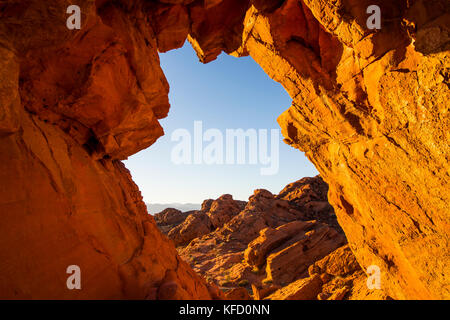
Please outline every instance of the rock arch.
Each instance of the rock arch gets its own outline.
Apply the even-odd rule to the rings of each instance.
[[[364,267],[375,264],[381,268],[387,292],[394,298],[448,298],[449,242],[448,147],[449,53],[448,34],[449,16],[445,1],[365,1],[341,0],[331,3],[315,0],[185,0],[135,1],[81,0],[82,28],[75,31],[66,29],[66,1],[54,1],[51,5],[37,1],[3,2],[0,7],[0,173],[2,182],[0,196],[0,298],[212,298],[216,294],[179,259],[174,248],[157,230],[153,219],[147,215],[138,189],[120,160],[151,145],[164,133],[157,120],[167,116],[169,86],[159,65],[158,52],[180,47],[188,37],[202,62],[212,61],[223,51],[236,56],[251,55],[273,79],[281,83],[293,99],[292,106],[278,118],[287,143],[304,151],[330,185],[329,197],[359,263]],[[64,268],[78,263],[84,272],[85,290],[78,292],[66,290]],[[374,31],[365,29],[366,7],[378,3],[383,13],[382,30]]]

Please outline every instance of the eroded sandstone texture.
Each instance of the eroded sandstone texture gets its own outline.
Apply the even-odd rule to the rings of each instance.
[[[242,207],[241,202],[232,199],[229,195],[225,195],[216,200],[206,200],[199,211],[182,213],[174,209],[167,209],[156,215],[158,228],[166,232],[176,245],[181,258],[190,264],[194,270],[205,278],[210,284],[219,286],[227,299],[311,300],[390,299],[383,290],[370,290],[367,286],[367,277],[349,247],[342,230],[337,223],[334,211],[327,201],[328,185],[318,176],[311,178],[304,178],[288,185],[276,196],[266,190],[258,189],[249,199],[242,211],[227,219],[224,224],[211,231],[205,230],[205,225],[212,225],[207,217],[221,216],[225,209]],[[182,235],[191,235],[189,243],[178,241]],[[195,225],[191,222],[199,216],[204,216],[202,222]]]
[[[321,177],[304,178],[287,186],[276,196],[264,189],[256,190],[244,207],[242,201],[233,200],[229,195],[225,195],[216,200],[207,200],[202,204],[202,209],[189,214],[182,223],[172,228],[168,233],[169,238],[173,240],[181,257],[191,265],[193,269],[207,279],[209,283],[217,285],[223,289],[227,298],[237,298],[245,296],[245,292],[252,291],[252,299],[261,299],[299,279],[308,278],[308,268],[321,259],[347,243],[342,230],[338,225],[334,211],[327,201],[328,187]],[[361,275],[363,273],[348,247],[353,261],[347,263],[348,259],[329,259],[337,270],[341,267],[334,261],[340,261],[343,269],[356,264]],[[324,283],[320,280],[311,292],[311,299],[317,299]],[[166,224],[165,219],[157,223],[159,228],[165,230]],[[214,220],[224,222],[216,227],[212,227]],[[223,213],[237,211],[223,219]],[[341,292],[341,300],[351,290]],[[167,209],[160,214],[166,217],[168,211],[173,209]],[[352,282],[348,281],[346,288],[353,288]],[[337,290],[335,285],[328,290],[333,293]],[[283,298],[283,295],[275,294],[274,299]],[[293,290],[291,285],[289,292]]]
[[[278,118],[287,143],[304,151],[330,186],[329,199],[347,236],[352,250],[364,269],[373,264],[381,268],[384,287],[392,298],[450,298],[449,265],[450,261],[449,242],[450,219],[448,183],[449,173],[449,47],[449,1],[352,1],[288,0],[283,1],[253,1],[253,5],[246,13],[242,35],[242,45],[231,54],[238,55],[251,55],[273,79],[281,83],[293,98],[293,106]],[[380,5],[383,19],[381,30],[374,31],[366,29],[367,7],[373,4]],[[210,49],[207,36],[201,35],[191,41],[202,59],[207,62],[213,58],[214,52]]]
[[[164,133],[157,120],[167,114],[169,107],[167,95],[169,88],[159,65],[156,36],[150,23],[153,3],[147,10],[142,3],[128,6],[120,3],[112,5],[105,1],[76,1],[83,11],[81,31],[70,31],[66,27],[68,1],[1,1],[0,6],[0,162],[0,298],[87,298],[110,299],[132,298],[164,299],[211,298],[206,283],[185,263],[177,256],[175,248],[158,230],[152,217],[148,215],[141,194],[120,160],[150,145]],[[70,265],[79,265],[82,277],[81,290],[68,290],[66,286],[66,268]]]
[[[364,269],[373,264],[381,267],[383,286],[393,298],[450,298],[449,205],[449,93],[449,1],[287,1],[276,10],[265,15],[256,9],[247,11],[242,52],[246,51],[276,80],[282,83],[293,99],[293,106],[278,118],[287,143],[306,152],[330,187],[329,201],[335,208],[338,219],[360,264]],[[370,33],[365,26],[366,16],[365,11],[369,4],[380,4],[383,16],[382,30]]]
[[[221,51],[238,56],[251,55],[273,79],[281,83],[292,97],[293,105],[279,119],[287,143],[306,152],[330,187],[329,196],[352,250],[363,269],[372,264],[381,266],[383,287],[392,298],[449,298],[449,154],[449,12],[448,0],[334,0],[183,0],[137,1],[77,0],[82,12],[82,27],[79,31],[66,29],[68,1],[0,1],[0,296],[7,298],[207,298],[211,296],[205,284],[177,257],[175,249],[157,230],[153,219],[147,215],[139,192],[120,160],[151,145],[164,133],[157,120],[167,116],[169,86],[159,66],[158,52],[181,47],[187,36],[202,62],[212,61]],[[83,272],[83,291],[67,291],[65,268],[71,264],[81,265]],[[376,3],[382,8],[382,30],[366,29],[366,7]]]

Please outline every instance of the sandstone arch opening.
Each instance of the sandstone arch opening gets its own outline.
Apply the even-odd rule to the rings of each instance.
[[[158,52],[179,48],[188,36],[202,62],[211,61],[223,51],[236,56],[251,56],[271,78],[281,83],[293,99],[292,106],[281,115],[279,123],[287,143],[305,152],[329,185],[329,198],[351,246],[338,257],[357,257],[351,264],[364,270],[375,264],[381,272],[383,290],[396,299],[448,299],[448,246],[449,116],[448,0],[387,1],[245,0],[78,1],[82,18],[79,30],[67,29],[67,1],[54,1],[51,6],[41,1],[3,1],[0,5],[0,185],[0,297],[10,299],[104,298],[199,299],[219,298],[220,294],[205,283],[179,255],[148,214],[139,191],[121,160],[152,145],[163,133],[159,122],[169,111],[167,82],[159,65]],[[84,275],[81,291],[67,289],[65,271],[76,263]],[[321,274],[329,272],[318,265],[303,275],[315,293],[325,288]],[[368,5],[378,5],[383,16],[380,30],[368,29],[365,23]],[[258,192],[253,199],[253,209],[259,209],[257,203],[274,204],[279,213],[289,207],[265,192]],[[263,268],[254,249],[246,261]],[[269,268],[271,278],[286,284],[285,276]],[[254,210],[246,213],[256,222],[240,226],[260,225]],[[312,226],[307,223],[297,223],[294,229],[306,231]],[[285,236],[291,229],[269,233]],[[286,261],[273,256],[274,266]],[[231,240],[230,233],[223,232],[225,242]],[[306,288],[301,281],[294,288]],[[333,297],[343,297],[341,290]]]
[[[178,207],[185,211],[199,209],[202,202],[207,199],[215,199],[224,194],[231,194],[235,199],[247,201],[255,189],[266,189],[276,194],[288,184],[304,177],[318,175],[317,171],[302,153],[284,143],[279,132],[276,137],[271,139],[271,130],[279,131],[279,126],[275,119],[291,104],[291,99],[282,87],[267,76],[264,72],[250,57],[236,58],[223,54],[216,61],[201,65],[191,45],[187,41],[183,48],[160,54],[161,66],[170,85],[169,100],[171,107],[168,117],[160,121],[166,133],[151,147],[132,156],[125,162],[140,190],[152,214],[159,212],[168,207]],[[194,159],[196,134],[200,134],[202,142],[200,153],[204,154],[204,150],[213,142],[203,140],[210,129],[220,132],[220,158],[213,159],[212,163],[206,163],[204,156],[196,163]],[[178,163],[172,158],[172,153],[179,142],[174,141],[176,130],[187,130],[189,134],[189,156],[186,162]],[[233,136],[233,144],[227,144],[226,131],[240,129],[253,134],[245,137],[244,154],[242,161],[238,164],[239,138]],[[262,168],[271,166],[270,162],[262,163],[259,153],[273,157],[272,172],[262,175]],[[202,132],[196,133],[194,128],[199,120]],[[258,141],[258,134],[264,134],[266,141]],[[253,161],[249,155],[251,151],[257,153]],[[232,161],[228,161],[227,152],[231,153]],[[233,150],[226,150],[229,145]],[[257,145],[250,145],[254,141]],[[265,148],[262,143],[268,144]]]

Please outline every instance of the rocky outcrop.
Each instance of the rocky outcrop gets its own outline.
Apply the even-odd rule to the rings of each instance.
[[[367,276],[359,265],[348,245],[339,248],[326,256],[322,259],[311,264],[308,269],[308,276],[295,281],[284,287],[277,290],[269,295],[265,295],[265,299],[276,300],[381,300],[385,300],[392,299],[381,289],[368,289],[367,284]]]
[[[174,242],[175,246],[185,245],[189,243],[192,239],[196,238],[208,233],[212,230],[212,224],[207,214],[201,211],[198,211],[191,214],[186,218],[184,222],[168,232],[168,237]]]
[[[321,290],[318,294],[317,298],[321,300],[340,300],[344,299],[357,300],[385,300],[390,299],[383,289],[369,289],[367,286],[368,277],[359,265],[348,245],[340,248],[319,261],[310,266],[308,271],[311,278],[318,274],[322,282]]]
[[[333,209],[328,201],[328,191],[329,189],[327,183],[324,183],[322,177],[318,176],[311,178],[304,178],[288,185],[280,192],[277,198],[289,201],[291,204],[295,204],[304,214],[303,219],[310,220],[316,220],[332,226],[336,230],[342,230],[338,223]]]
[[[180,210],[172,208],[167,208],[160,212],[155,214],[153,216],[158,227],[164,234],[167,234],[169,231],[185,221],[189,214],[194,212],[181,212]]]
[[[333,229],[326,225],[313,223],[308,232],[302,228],[297,234],[271,252],[267,257],[267,262],[266,271],[267,277],[264,281],[270,281],[276,284],[285,285],[291,282],[303,274],[311,264],[320,259],[337,248],[345,244],[346,240],[344,236]],[[286,226],[288,228],[292,226],[286,225],[278,228],[278,230]]]
[[[232,196],[227,194],[222,196],[215,200],[210,199],[203,202],[201,210],[192,212],[183,213],[179,212],[177,214],[182,221],[176,225],[175,224],[168,230],[164,222],[158,223],[158,227],[168,233],[168,237],[172,240],[176,246],[186,245],[192,240],[210,232],[215,229],[221,227],[233,217],[242,210],[246,203],[243,201],[237,201],[233,200]],[[166,215],[165,210],[157,215]]]
[[[448,187],[449,13],[447,0],[344,1],[294,0],[275,0],[78,1],[82,14],[81,30],[69,30],[66,26],[68,2],[55,0],[51,5],[41,1],[2,1],[0,8],[0,170],[2,185],[0,192],[0,296],[8,298],[100,298],[153,297],[166,278],[178,284],[181,293],[173,297],[207,297],[206,285],[177,260],[175,250],[157,230],[153,219],[147,216],[139,191],[120,161],[154,143],[164,132],[158,120],[167,116],[169,86],[159,65],[158,52],[180,47],[187,37],[203,63],[215,59],[222,51],[237,56],[250,55],[275,80],[281,83],[293,99],[292,106],[278,119],[287,143],[305,152],[329,186],[329,199],[347,236],[352,251],[363,269],[375,263],[382,271],[384,288],[392,298],[449,298],[449,199]],[[241,242],[252,241],[262,227],[280,227],[266,215],[263,219],[255,214],[259,209],[250,207],[242,212],[256,227],[236,224],[221,236],[241,235]],[[83,267],[86,284],[81,292],[68,291],[63,280],[66,266],[78,263]],[[369,30],[366,25],[368,5],[380,5],[383,25],[380,30]],[[254,194],[263,202],[278,203],[276,210],[286,222],[296,214],[283,209],[283,198],[273,202],[267,193]],[[166,247],[162,256],[155,252]],[[311,205],[320,211],[322,204]]]
[[[248,292],[245,288],[241,287],[237,288],[234,288],[230,290],[228,290],[225,294],[226,299],[229,300],[251,300],[251,298]]]
[[[271,300],[316,300],[317,296],[321,289],[321,285],[322,283],[320,277],[315,275],[310,278],[303,278],[296,281],[283,288],[265,298]]]
[[[175,241],[182,258],[211,283],[230,291],[225,296],[236,297],[238,288],[252,289],[254,299],[263,299],[268,295],[298,279],[308,277],[308,267],[346,243],[345,237],[340,229],[336,230],[326,223],[308,219],[316,213],[327,220],[336,222],[332,207],[328,205],[321,205],[319,210],[314,210],[316,203],[327,203],[326,183],[318,176],[314,178],[304,178],[288,186],[278,195],[274,195],[267,190],[259,189],[254,192],[243,210],[222,226],[193,238],[194,232],[190,233],[192,239],[183,243],[178,240],[188,234],[180,226],[195,226],[196,230],[200,230],[204,224],[198,219],[200,215],[207,216],[204,212],[200,211],[190,215],[183,223],[169,232],[169,237]],[[232,198],[227,195],[216,200],[204,202],[203,209],[208,210],[215,207],[214,203],[221,203],[227,198],[226,209],[240,207],[231,205]],[[290,200],[283,200],[288,194],[292,195]],[[194,219],[199,220],[198,223],[193,223]],[[316,293],[313,298],[318,298]]]
[[[267,280],[272,282],[285,284],[292,281],[295,277],[301,275],[309,265],[347,242],[344,236],[328,226],[314,221],[294,221],[283,225],[275,229],[270,228],[266,228],[260,231],[260,235],[248,244],[248,246],[244,253],[245,262],[249,265],[255,268],[260,268],[266,263]]]
[[[383,287],[393,299],[449,298],[449,216],[448,169],[449,149],[448,144],[449,56],[449,7],[447,1],[344,1],[286,0],[277,8],[266,11],[256,5],[248,11],[244,20],[243,43],[234,55],[251,55],[273,79],[281,83],[293,99],[292,106],[278,118],[287,143],[305,152],[329,186],[329,200],[335,209],[339,222],[346,234],[353,252],[364,269],[371,265],[379,266],[383,276]],[[366,12],[369,5],[380,5],[383,25],[380,30],[369,30],[365,24],[369,16]]]
[[[246,202],[242,201],[237,201],[233,200],[232,196],[228,194],[223,195],[216,200],[211,202],[208,208],[207,215],[210,219],[213,228],[219,228],[229,221],[245,207]]]

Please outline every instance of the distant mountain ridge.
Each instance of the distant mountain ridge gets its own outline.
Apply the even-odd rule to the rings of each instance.
[[[153,215],[162,211],[165,209],[170,208],[174,208],[179,210],[183,212],[195,210],[200,210],[201,206],[201,204],[188,203],[175,203],[163,204],[155,203],[149,204],[151,203],[146,203],[147,207],[149,213]]]

